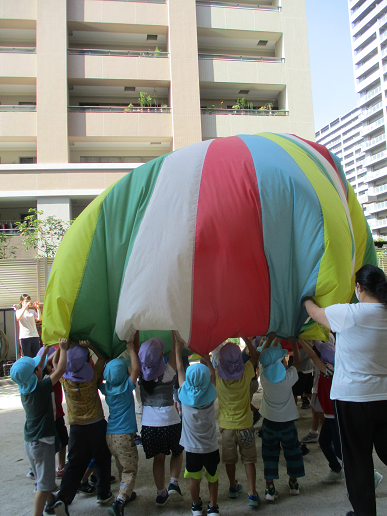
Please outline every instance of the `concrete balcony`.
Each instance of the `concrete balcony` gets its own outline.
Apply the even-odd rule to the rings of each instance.
[[[372,200],[376,200],[377,196],[379,196],[387,193],[387,183],[381,185],[376,187],[372,187],[368,189],[369,196],[374,197],[374,199]]]
[[[375,56],[374,56],[358,68],[355,71],[355,79],[359,79],[366,71],[374,66],[378,63],[379,59],[379,57],[377,53]]]
[[[0,108],[0,138],[16,138],[21,140],[30,141],[36,139],[37,133],[37,127],[36,110],[35,106],[16,106],[2,105]]]
[[[353,46],[354,50],[358,49],[364,43],[369,39],[372,33],[370,33],[367,31],[364,32],[364,33],[354,38],[353,39]],[[375,26],[374,32],[376,33],[376,28]]]
[[[1,47],[0,52],[0,77],[9,77],[28,78],[35,79],[37,74],[36,56],[35,49],[29,48],[24,48],[14,49],[7,47]]]
[[[221,29],[280,33],[282,32],[282,21],[281,8],[279,7],[244,5],[211,1],[196,1],[197,20],[197,27],[200,29]]]
[[[169,108],[132,108],[132,110],[127,112],[123,109],[119,108],[93,107],[69,107],[68,120],[68,130],[69,138],[115,138],[138,139],[138,141],[144,141],[155,138],[161,141],[172,140],[172,116]]]
[[[381,94],[382,90],[381,84],[375,88],[368,92],[363,94],[360,98],[358,102],[358,107],[360,107],[367,103],[369,101],[376,97],[377,95]]]
[[[387,159],[387,151],[385,150],[382,151],[377,153],[371,156],[367,156],[364,161],[364,165],[367,166],[377,163],[383,160]]]
[[[375,104],[364,110],[363,110],[361,118],[364,122],[365,121],[370,118],[376,114],[381,111],[383,111],[383,102],[377,102],[379,103]]]
[[[375,70],[370,74],[370,75],[363,79],[357,79],[357,83],[356,88],[357,92],[363,91],[368,88],[368,87],[379,79],[380,75],[380,70],[379,68]]]
[[[375,19],[376,22],[376,19],[379,14],[385,7],[384,3],[381,3],[373,8],[361,21],[357,22],[355,22],[355,25],[352,29],[353,33],[358,33],[364,29],[366,25]],[[373,4],[371,2],[369,5]]]
[[[199,54],[199,79],[201,82],[216,83],[241,82],[247,84],[286,84],[285,64],[283,59],[251,58],[240,56],[225,56],[210,54]]]
[[[202,110],[201,118],[202,124],[202,135],[203,139],[222,137],[239,134],[255,134],[261,132],[288,132],[292,126],[288,111],[273,111],[271,112],[255,110],[253,114],[249,114],[249,110],[241,110],[240,114],[234,110],[213,110],[209,112]]]
[[[383,116],[371,124],[369,124],[363,125],[360,131],[360,135],[363,136],[370,133],[384,125],[384,118]]]
[[[366,47],[364,48],[359,52],[355,53],[355,58],[354,56],[355,64],[359,62],[364,58],[371,52],[376,48],[377,48],[379,43],[377,38],[376,38],[369,43],[368,43]]]
[[[373,171],[367,172],[366,176],[365,177],[365,182],[367,182],[368,183],[384,177],[387,177],[387,167],[383,167],[383,168]]]
[[[377,136],[377,137],[370,139],[372,140],[367,140],[362,143],[361,148],[362,152],[364,152],[370,150],[378,145],[382,144],[381,143],[386,141],[386,136],[384,132],[383,134]]]
[[[3,20],[18,20],[18,22],[23,21],[21,20],[35,21],[37,17],[36,6],[36,0],[22,0],[14,1],[4,0],[0,0],[0,18]]]
[[[123,24],[137,26],[136,33],[141,26],[141,32],[147,33],[149,28],[158,28],[158,33],[163,26],[162,33],[166,34],[168,25],[168,11],[166,3],[156,0],[152,2],[88,0],[68,0],[67,5],[67,18],[70,29],[80,29],[79,23],[83,25],[86,23],[91,24],[115,24],[117,27]]]
[[[383,202],[369,204],[367,211],[367,214],[374,213],[382,212],[387,210],[387,201],[383,201]]]
[[[380,229],[378,228],[383,228],[387,227],[387,218],[384,218],[380,219],[373,219],[369,220],[369,225],[371,230]]]
[[[163,81],[168,82],[170,79],[170,71],[168,54],[163,52],[141,52],[77,49],[68,49],[68,79],[115,79],[151,81]]]
[[[357,26],[353,24],[356,22],[355,21],[363,12],[371,5],[374,0],[366,0],[363,4],[354,11],[353,14],[350,14],[351,24],[352,25]]]

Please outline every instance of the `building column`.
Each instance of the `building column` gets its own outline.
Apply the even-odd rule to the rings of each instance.
[[[36,98],[37,104],[37,163],[68,163],[69,154],[68,143],[67,112],[67,97],[68,93],[67,82],[67,0],[36,0],[37,6],[36,38],[37,66]]]
[[[37,211],[43,211],[43,215],[38,218],[46,218],[49,216],[53,216],[57,218],[65,221],[69,221],[71,213],[71,205],[69,197],[39,197],[37,200]]]
[[[198,61],[196,6],[196,0],[168,0],[169,31],[168,36],[168,45],[170,65],[170,98],[172,113],[173,150],[177,149],[202,140],[200,104],[199,72]]]

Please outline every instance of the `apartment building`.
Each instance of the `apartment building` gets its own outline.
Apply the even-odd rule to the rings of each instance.
[[[340,158],[344,171],[349,182],[353,187],[360,203],[365,207],[368,202],[368,184],[366,181],[365,152],[370,148],[371,142],[364,140],[362,135],[363,119],[361,107],[357,107],[344,115],[337,118],[315,133],[316,138],[316,142],[325,146],[333,153]]]
[[[12,233],[12,223],[22,219],[32,206],[66,220],[76,217],[89,202],[111,184],[140,164],[186,145],[203,140],[243,133],[274,132],[291,132],[308,139],[314,139],[314,131],[305,7],[305,0],[246,0],[240,2],[224,0],[0,0],[0,224]]]
[[[387,0],[348,0],[355,81],[356,91],[359,95],[358,107],[360,111],[359,115],[362,125],[360,132],[362,139],[361,150],[364,154],[363,166],[356,177],[359,199],[363,206],[372,232],[375,237],[387,235],[387,162],[386,139],[386,115],[387,101],[386,97],[387,61]],[[357,170],[351,172],[347,179],[354,179],[353,173],[357,173]]]

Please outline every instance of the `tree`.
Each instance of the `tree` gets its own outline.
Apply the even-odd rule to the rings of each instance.
[[[0,234],[0,259],[3,259],[16,258],[16,251],[17,247],[13,245],[11,245],[11,236],[8,235],[1,231]]]
[[[15,223],[16,228],[23,238],[22,242],[26,250],[33,248],[37,253],[35,258],[54,257],[56,252],[63,237],[73,221],[66,221],[58,219],[54,216],[49,216],[46,218],[38,218],[38,215],[43,215],[44,211],[39,211],[34,208],[29,208],[29,215],[25,217],[24,221]]]

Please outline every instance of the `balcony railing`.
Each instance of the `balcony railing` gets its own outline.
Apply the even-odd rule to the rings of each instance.
[[[379,86],[368,92],[361,95],[360,97],[360,101],[361,103],[365,102],[373,97],[379,93],[380,93],[382,89],[380,85]]]
[[[231,3],[225,2],[220,2],[208,0],[197,0],[196,3],[197,6],[208,6],[213,7],[230,8],[247,9],[260,10],[271,11],[275,11],[280,12],[283,8],[279,6],[270,6],[260,5],[244,4],[243,2],[239,3],[229,2]]]
[[[383,116],[371,124],[366,125],[362,126],[361,130],[360,131],[361,136],[370,132],[383,125],[384,123],[384,118]]]
[[[119,1],[128,2],[145,3],[150,3],[165,4],[166,2],[166,0],[101,0],[104,1]]]
[[[36,110],[36,105],[0,105],[0,112],[35,112]]]
[[[288,116],[290,111],[282,110],[272,110],[250,109],[232,109],[210,108],[201,108],[201,114],[230,115],[241,115],[264,116]]]
[[[85,55],[106,56],[145,57],[168,58],[169,54],[168,52],[152,51],[136,51],[116,50],[94,49],[88,49],[68,48],[68,55]]]
[[[135,106],[131,107],[109,106],[68,106],[68,112],[82,112],[117,113],[129,113],[133,112],[138,113],[171,113],[171,107],[139,107]]]
[[[199,53],[198,55],[199,59],[206,59],[210,60],[213,59],[220,60],[243,61],[262,62],[281,63],[285,63],[285,58],[270,57],[262,56],[242,56],[226,54],[219,54]]]
[[[376,137],[370,140],[366,140],[362,145],[362,150],[363,152],[371,147],[372,147],[386,140],[386,136],[384,132],[383,134],[379,135]]]
[[[36,53],[36,48],[34,47],[12,47],[0,46],[0,53]]]

